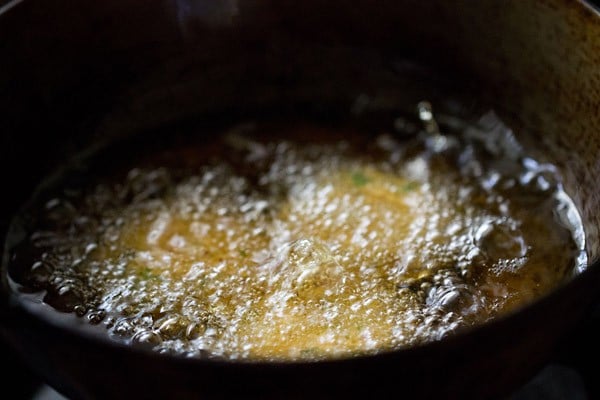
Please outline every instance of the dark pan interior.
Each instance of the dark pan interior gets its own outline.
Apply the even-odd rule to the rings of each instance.
[[[223,398],[236,397],[285,398],[411,395],[417,398],[499,398],[530,377],[551,355],[558,342],[574,330],[596,302],[600,271],[600,193],[596,184],[600,166],[600,15],[584,3],[553,0],[455,2],[433,1],[310,1],[206,1],[203,6],[190,0],[77,2],[56,1],[20,3],[0,16],[0,106],[1,110],[0,165],[7,194],[0,216],[3,237],[12,214],[30,197],[37,183],[63,161],[91,145],[97,146],[144,132],[159,132],[175,124],[201,125],[212,118],[241,118],[270,110],[279,116],[309,114],[317,118],[347,111],[366,98],[366,108],[407,110],[426,93],[429,101],[446,108],[448,94],[461,101],[463,112],[478,112],[479,107],[493,107],[531,151],[560,166],[567,190],[581,211],[586,233],[588,255],[593,263],[583,274],[522,312],[443,342],[380,356],[318,363],[254,364],[185,360],[136,351],[82,336],[33,316],[11,301],[6,278],[6,259],[2,266],[3,337],[41,375],[70,398]]]

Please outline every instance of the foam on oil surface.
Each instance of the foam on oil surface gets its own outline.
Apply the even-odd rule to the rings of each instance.
[[[577,214],[563,190],[555,168],[526,156],[510,132],[493,114],[487,115],[479,126],[465,125],[449,119],[448,132],[442,134],[426,107],[419,109],[424,128],[419,135],[405,140],[388,133],[369,137],[347,133],[343,139],[312,141],[285,139],[287,126],[278,126],[275,135],[260,135],[260,124],[248,133],[233,132],[215,139],[214,148],[226,155],[213,162],[194,159],[194,149],[171,149],[171,157],[195,160],[184,168],[162,163],[129,166],[125,174],[113,176],[80,191],[65,190],[62,195],[48,200],[28,241],[36,257],[21,284],[24,292],[40,292],[44,302],[63,312],[73,312],[116,340],[150,346],[157,351],[188,356],[263,359],[315,359],[378,352],[440,339],[460,328],[482,323],[535,299],[555,287],[586,261]]]

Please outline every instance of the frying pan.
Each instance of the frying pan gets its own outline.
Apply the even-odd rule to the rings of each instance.
[[[537,301],[502,318],[433,343],[372,356],[315,362],[240,362],[186,359],[123,346],[82,333],[31,311],[15,298],[8,284],[12,271],[6,256],[2,266],[1,338],[42,378],[69,399],[128,398],[441,398],[502,398],[531,378],[565,340],[577,340],[572,336],[597,303],[600,278],[600,192],[596,183],[600,170],[600,14],[584,2],[563,0],[447,1],[371,1],[211,0],[27,1],[6,4],[0,17],[0,151],[4,204],[0,212],[2,238],[11,250],[7,230],[11,217],[30,196],[37,183],[73,154],[96,144],[113,142],[134,134],[160,130],[183,121],[208,121],[215,116],[250,116],[277,105],[278,112],[306,112],[321,115],[351,109],[359,98],[373,106],[402,109],[425,93],[433,103],[442,102],[447,93],[493,107],[529,150],[559,166],[566,189],[581,212],[590,264],[586,270]]]

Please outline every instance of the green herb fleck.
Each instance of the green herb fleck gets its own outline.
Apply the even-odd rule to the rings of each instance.
[[[246,258],[248,255],[247,251],[243,249],[240,249],[239,252],[240,256],[244,258]]]
[[[156,279],[158,277],[155,272],[151,268],[147,267],[143,267],[138,270],[138,277],[142,280]]]
[[[402,186],[402,190],[405,192],[409,192],[414,190],[418,188],[419,187],[419,183],[414,181],[411,181]]]
[[[307,357],[314,357],[319,355],[319,349],[317,348],[312,347],[310,348],[306,348],[301,350],[300,353],[302,356]]]
[[[361,172],[354,172],[352,175],[352,180],[355,186],[360,187],[364,186],[365,185],[369,182],[369,179]]]

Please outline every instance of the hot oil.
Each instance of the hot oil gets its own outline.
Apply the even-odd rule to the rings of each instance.
[[[27,299],[34,295],[60,313],[71,313],[115,340],[191,357],[272,360],[318,359],[376,353],[437,340],[509,312],[545,294],[586,266],[582,229],[577,212],[563,189],[556,168],[527,156],[509,129],[491,112],[474,124],[445,114],[434,118],[430,104],[420,103],[416,120],[397,118],[395,132],[384,125],[368,132],[322,126],[308,121],[293,124],[257,121],[232,128],[208,142],[183,143],[130,153],[122,168],[98,168],[100,175],[60,186],[58,193],[27,209],[31,231],[12,257],[27,268],[13,275]],[[410,133],[403,128],[419,123],[422,127]]]

